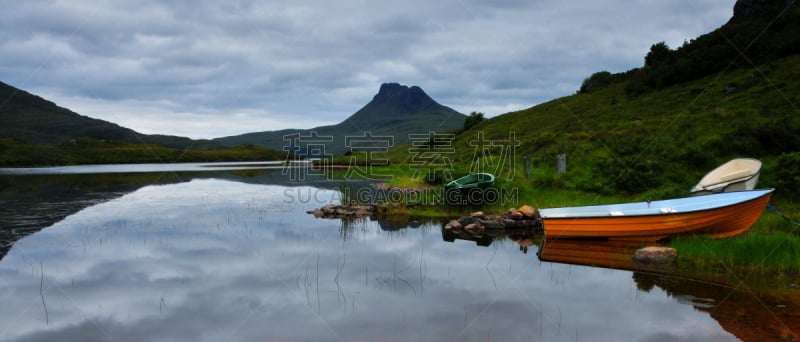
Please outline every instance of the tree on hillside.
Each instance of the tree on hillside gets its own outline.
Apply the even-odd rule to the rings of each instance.
[[[581,93],[587,93],[603,88],[607,86],[613,82],[613,76],[610,72],[606,71],[601,71],[593,74],[584,80],[578,92]]]
[[[673,52],[664,41],[651,45],[650,50],[645,57],[645,67],[656,67],[661,65],[668,61],[672,58]]]
[[[645,57],[644,67],[634,75],[626,87],[626,93],[631,96],[635,96],[656,89],[660,89],[666,86],[676,83],[676,76],[681,70],[675,70],[675,65],[678,53],[670,49],[668,45],[663,41],[652,45],[649,51]]]
[[[463,130],[467,130],[472,127],[478,124],[484,120],[484,114],[480,112],[474,112],[474,111],[465,119],[464,123]]]

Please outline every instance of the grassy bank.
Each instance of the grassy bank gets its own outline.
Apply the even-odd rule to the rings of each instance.
[[[732,272],[744,271],[760,275],[783,276],[796,275],[800,274],[800,239],[795,235],[781,232],[775,233],[762,233],[756,224],[750,231],[739,236],[731,238],[717,240],[699,237],[685,238],[678,238],[669,245],[677,249],[683,267],[703,271],[710,271],[727,273]]]
[[[751,229],[741,235],[724,239],[713,239],[702,237],[678,237],[671,242],[670,246],[677,249],[682,267],[694,270],[729,273],[733,272],[763,276],[795,276],[800,275],[800,227],[788,222],[784,218],[769,211],[765,211]],[[788,217],[795,219],[799,217],[800,210],[794,205],[789,204],[781,208],[781,212]]]

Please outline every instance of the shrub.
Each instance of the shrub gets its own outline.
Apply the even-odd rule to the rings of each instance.
[[[786,196],[795,198],[799,197],[796,191],[800,186],[800,152],[783,153],[777,158],[775,170],[777,181],[777,186],[782,189],[785,189],[781,192]]]
[[[484,114],[480,112],[473,112],[465,119],[463,129],[465,131],[475,126],[480,123],[484,120]]]
[[[578,92],[581,93],[587,93],[601,89],[610,85],[613,81],[613,76],[610,72],[606,71],[601,71],[593,74],[584,80]]]

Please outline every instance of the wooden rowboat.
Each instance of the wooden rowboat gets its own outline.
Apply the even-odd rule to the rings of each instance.
[[[749,158],[738,158],[729,161],[716,168],[704,176],[697,185],[695,185],[691,191],[694,195],[703,195],[712,193],[750,190],[754,189],[758,181],[762,163],[758,160]]]
[[[748,191],[732,192],[648,202],[543,209],[539,210],[546,238],[599,238],[653,241],[679,234],[700,234],[715,237],[724,237],[736,235],[745,231],[756,221],[768,204],[774,188]]]

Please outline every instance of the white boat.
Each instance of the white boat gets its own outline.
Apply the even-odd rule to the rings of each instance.
[[[713,193],[752,190],[754,189],[758,181],[759,176],[762,163],[759,160],[750,158],[738,158],[729,161],[716,168],[704,176],[697,185],[696,184],[690,192],[694,195],[704,195]]]

